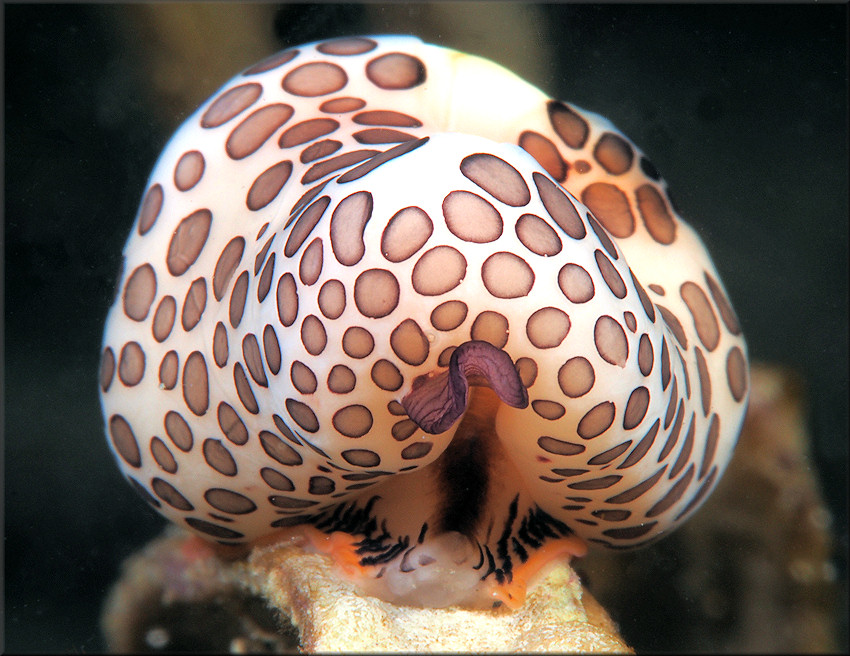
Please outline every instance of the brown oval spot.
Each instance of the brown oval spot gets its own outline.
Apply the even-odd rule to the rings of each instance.
[[[599,139],[594,147],[593,156],[607,172],[613,175],[620,175],[626,172],[630,169],[634,159],[634,152],[630,144],[625,139],[618,135],[610,132],[605,132]]]
[[[708,272],[703,272],[713,299],[719,311],[724,324],[731,333],[735,335],[741,334],[741,330],[740,325],[732,307],[721,286]]]
[[[494,206],[478,195],[467,191],[452,191],[443,200],[442,209],[448,229],[457,237],[465,241],[476,243],[487,243],[495,240],[502,235],[503,227],[502,218]]]
[[[245,514],[253,512],[257,507],[255,503],[250,499],[243,495],[230,490],[219,488],[210,488],[204,494],[204,498],[213,507],[220,511],[232,514]]]
[[[606,489],[612,486],[621,480],[623,476],[617,475],[609,475],[601,477],[573,483],[568,485],[569,488],[579,490],[589,490]]]
[[[176,314],[176,301],[171,295],[163,297],[160,302],[154,315],[152,326],[152,333],[156,341],[162,343],[169,335],[173,327],[174,321]]]
[[[353,371],[349,368],[343,365],[334,365],[327,377],[327,385],[331,392],[338,394],[345,394],[350,392],[356,387],[356,377]]]
[[[537,441],[540,448],[549,453],[557,455],[575,455],[585,451],[585,446],[569,442],[546,436],[540,436]]]
[[[135,321],[142,321],[146,318],[155,297],[157,288],[155,271],[150,264],[145,264],[136,268],[130,276],[125,286],[122,299],[124,312],[131,319]]]
[[[533,179],[544,207],[555,222],[565,233],[574,239],[583,239],[586,235],[586,229],[576,208],[573,203],[559,186],[540,173],[534,172]]]
[[[403,143],[418,139],[415,135],[392,129],[386,128],[371,128],[354,132],[353,136],[358,143],[369,145],[372,144],[382,144]]]
[[[356,326],[347,328],[343,335],[342,344],[343,351],[348,355],[356,359],[361,359],[370,355],[374,348],[374,339],[371,333],[364,328]]]
[[[188,452],[192,449],[193,443],[193,435],[189,425],[179,413],[170,410],[165,416],[164,421],[164,427],[169,438],[182,452]]]
[[[338,432],[350,438],[358,438],[368,433],[372,426],[373,420],[371,412],[363,405],[356,404],[347,406],[341,409],[334,414],[332,420],[333,425]]]
[[[234,459],[227,448],[217,439],[209,438],[203,441],[202,452],[205,460],[209,466],[218,472],[226,476],[235,476],[237,473],[237,467]]]
[[[206,363],[203,354],[198,351],[194,351],[188,357],[184,366],[182,382],[183,396],[187,405],[194,414],[201,416],[207,412],[209,401],[208,376]]]
[[[410,365],[420,365],[427,359],[429,352],[429,341],[417,323],[412,319],[405,319],[391,332],[390,344],[393,351],[401,360]]]
[[[269,467],[263,467],[260,471],[260,475],[263,479],[265,483],[275,490],[284,491],[293,491],[295,488],[291,480],[286,476],[280,472]]]
[[[701,399],[704,415],[707,417],[711,406],[711,396],[712,392],[711,385],[711,380],[706,361],[701,349],[698,347],[694,347],[697,365],[698,377],[700,383]]]
[[[360,37],[344,37],[325,42],[317,46],[316,49],[324,54],[332,55],[345,56],[360,54],[371,51],[377,47],[377,43],[371,39]]]
[[[286,242],[284,249],[284,253],[286,257],[291,257],[299,250],[319,221],[330,202],[329,196],[322,196],[308,207],[300,216],[291,230]]]
[[[132,467],[137,468],[141,466],[141,455],[136,438],[129,424],[121,415],[115,414],[110,417],[109,426],[112,443],[116,451],[124,461]]]
[[[158,497],[170,505],[178,510],[185,511],[190,511],[194,509],[193,505],[175,488],[164,480],[157,478],[152,478],[151,485],[153,490]]]
[[[417,58],[407,54],[395,52],[386,54],[373,59],[366,65],[366,75],[371,82],[380,88],[390,90],[410,89],[423,83],[426,78],[426,69],[424,64]]]
[[[632,282],[638,294],[642,306],[649,320],[653,322],[655,321],[655,311],[654,306],[640,282],[635,277],[631,269],[629,271]]]
[[[185,332],[191,331],[198,324],[205,309],[207,296],[206,280],[203,278],[198,278],[192,282],[184,300],[181,317],[181,324]]]
[[[176,473],[178,466],[176,461],[165,443],[158,437],[153,437],[150,443],[150,450],[152,455],[160,468],[169,473]]]
[[[164,196],[162,186],[158,183],[151,186],[147,192],[141,204],[138,214],[138,231],[140,235],[145,235],[153,226],[160,213],[162,207]]]
[[[364,149],[360,150],[345,152],[335,157],[324,160],[315,164],[302,176],[301,180],[302,184],[309,184],[322,178],[334,172],[361,162],[372,159],[379,154],[379,151],[371,149]],[[356,169],[353,169],[337,179],[339,183],[344,182],[343,177]]]
[[[427,213],[418,207],[413,206],[404,208],[393,215],[383,231],[381,241],[381,252],[386,259],[395,263],[403,261],[418,251],[430,237],[433,232],[433,224]]]
[[[315,143],[302,150],[299,159],[302,163],[309,163],[325,157],[339,150],[342,146],[342,142],[332,139],[326,139]]]
[[[503,315],[497,312],[491,311],[484,311],[479,314],[474,321],[470,329],[470,335],[471,339],[476,340],[485,341],[500,349],[504,347],[508,341],[509,329],[509,324],[507,318]]]
[[[329,319],[336,319],[343,314],[346,304],[345,286],[339,280],[333,279],[324,283],[321,288],[318,297],[318,304],[321,311],[324,316]]]
[[[361,109],[367,104],[363,99],[351,97],[341,97],[325,101],[319,106],[320,111],[327,113],[338,114],[347,113]]]
[[[304,251],[301,257],[299,265],[299,277],[302,283],[308,286],[314,284],[320,277],[323,265],[323,247],[321,238],[317,236],[308,246]]]
[[[744,397],[747,391],[747,363],[742,351],[737,345],[728,352],[726,363],[727,380],[730,390],[735,401],[740,402]]]
[[[478,153],[465,157],[460,164],[460,169],[462,174],[486,192],[503,203],[515,207],[525,206],[530,200],[530,192],[522,176],[511,164],[500,158],[488,153]]]
[[[224,367],[227,363],[229,355],[229,347],[227,334],[227,330],[222,322],[218,322],[214,330],[213,345],[213,355],[216,365],[220,368]]]
[[[643,334],[640,339],[639,343],[638,358],[638,362],[641,373],[645,376],[649,376],[653,368],[654,360],[654,353],[651,341],[647,334]]]
[[[299,96],[308,97],[315,97],[337,92],[347,84],[348,78],[343,68],[335,64],[324,62],[310,62],[294,68],[285,75],[282,82],[282,88],[289,93]]]
[[[532,408],[536,414],[545,419],[553,421],[561,418],[566,412],[564,406],[556,402],[548,400],[536,400],[532,402]]]
[[[353,465],[363,467],[373,467],[379,465],[381,461],[380,456],[373,451],[364,449],[349,449],[341,452],[342,457],[348,462]]]
[[[704,443],[704,452],[697,479],[701,479],[705,476],[713,462],[719,437],[720,425],[717,413],[711,415],[709,427]]]
[[[677,316],[664,306],[657,305],[658,310],[664,322],[676,338],[682,348],[687,349],[688,347],[688,342],[686,334]]]
[[[212,128],[220,126],[235,117],[253,104],[262,94],[262,85],[255,83],[247,83],[229,89],[216,98],[204,113],[200,122],[201,126],[205,128]]]
[[[586,121],[577,113],[562,102],[553,100],[546,103],[550,122],[554,130],[567,146],[574,149],[580,149],[584,147],[589,133],[589,127]]]
[[[530,154],[551,176],[559,182],[564,182],[567,176],[567,165],[561,156],[556,146],[546,137],[534,131],[525,131],[520,134],[518,145]]]
[[[261,173],[252,184],[246,198],[246,205],[250,211],[256,211],[265,207],[276,198],[288,180],[292,172],[292,161],[284,160],[273,165]]]
[[[317,379],[312,370],[300,361],[297,360],[292,363],[290,370],[290,377],[294,387],[303,394],[311,394],[315,392],[317,388]]]
[[[109,347],[106,347],[103,352],[101,362],[99,377],[101,388],[104,392],[108,391],[114,376],[116,366],[116,362],[113,350]]]
[[[305,404],[294,399],[286,399],[285,405],[289,414],[296,423],[303,429],[312,433],[316,432],[319,428],[319,422],[312,410]]]
[[[526,248],[538,255],[545,256],[552,256],[558,254],[562,249],[562,242],[553,228],[544,220],[533,214],[523,214],[515,224],[515,231],[517,236]]]
[[[362,125],[383,126],[404,127],[413,128],[422,126],[421,121],[409,115],[392,110],[371,110],[359,113],[352,118],[353,122]]]
[[[263,344],[266,361],[272,374],[276,375],[279,371],[281,366],[281,354],[280,345],[274,328],[268,323],[263,330]]]
[[[467,262],[463,255],[457,250],[449,246],[437,246],[424,253],[419,259],[413,269],[411,280],[414,288],[419,294],[430,296],[440,295],[453,289],[461,283],[466,274]]]
[[[163,388],[169,390],[173,389],[177,384],[179,361],[176,351],[170,350],[165,355],[160,363],[159,372],[159,379]]]
[[[585,357],[577,356],[569,360],[559,369],[558,376],[559,385],[563,393],[570,398],[578,398],[589,392],[595,382],[595,374],[591,364]]]
[[[276,295],[278,316],[281,324],[287,327],[291,326],[294,322],[298,313],[298,299],[296,283],[291,273],[286,273],[281,276],[278,282]]]
[[[615,414],[615,407],[612,402],[607,401],[598,404],[585,414],[579,422],[577,428],[577,432],[581,438],[588,440],[595,438],[607,430],[613,422]]]
[[[526,326],[526,333],[530,342],[539,349],[555,348],[561,344],[570,330],[570,321],[568,315],[559,309],[552,307],[547,307],[536,311],[529,317]]]
[[[404,379],[396,366],[388,360],[382,359],[375,362],[371,370],[371,377],[374,383],[380,388],[387,391],[396,391],[402,386]]]
[[[343,265],[351,266],[359,262],[365,253],[364,234],[365,227],[371,216],[373,205],[372,195],[367,191],[361,191],[350,195],[341,201],[331,215],[330,230],[331,246],[337,260]]]
[[[510,252],[502,251],[489,256],[482,265],[481,274],[484,285],[494,297],[506,299],[523,297],[529,293],[534,283],[535,277],[533,270],[525,260]]]
[[[576,264],[570,263],[561,268],[558,278],[559,287],[564,295],[572,302],[577,304],[586,302],[593,298],[595,291],[592,277],[584,268]]]
[[[233,366],[234,378],[234,382],[238,396],[243,406],[252,414],[259,414],[259,408],[256,399],[241,363],[237,362]]]
[[[591,458],[587,462],[588,465],[595,466],[605,465],[613,461],[629,448],[633,441],[629,440],[607,450]]]
[[[618,238],[628,237],[634,233],[635,227],[635,221],[626,196],[620,188],[609,183],[597,182],[589,185],[582,191],[581,200],[593,213],[609,233]]]
[[[398,305],[400,289],[399,284],[394,275],[385,269],[369,269],[360,274],[355,281],[354,294],[355,303],[360,313],[369,318],[382,318],[392,313]]]
[[[222,402],[218,404],[217,413],[217,418],[219,426],[227,439],[234,444],[241,445],[245,444],[248,440],[248,434],[246,426],[234,409],[228,403]]]
[[[623,419],[623,428],[627,430],[633,429],[641,423],[646,415],[650,399],[649,390],[645,387],[641,386],[633,390],[629,398]]]
[[[302,323],[301,328],[301,340],[306,350],[312,355],[320,355],[327,345],[327,334],[321,320],[311,314],[306,317]]]
[[[131,341],[124,345],[121,350],[119,360],[118,374],[123,384],[129,387],[134,386],[139,383],[144,375],[145,369],[145,355],[140,345],[136,341]]]
[[[242,74],[244,76],[254,75],[272,70],[284,65],[295,58],[299,53],[299,49],[288,49],[274,54],[262,60],[256,64],[245,70]]]
[[[535,382],[538,372],[537,364],[532,358],[522,357],[517,360],[515,364],[522,383],[526,388],[530,388]]]
[[[229,320],[232,327],[237,328],[241,322],[247,297],[249,278],[248,271],[243,271],[238,277],[232,290],[229,305]]]
[[[397,422],[391,427],[391,434],[396,441],[404,441],[413,435],[420,428],[416,423],[409,419],[405,419]]]
[[[418,442],[405,447],[401,452],[401,457],[406,460],[418,459],[426,456],[433,449],[433,443],[427,442]]]
[[[253,112],[238,125],[228,136],[225,146],[226,153],[231,159],[240,160],[256,152],[269,138],[276,130],[290,119],[294,112],[293,108],[286,104],[276,103],[267,105]]]
[[[713,351],[719,343],[720,336],[718,320],[704,291],[697,285],[689,281],[682,284],[680,288],[680,294],[692,316],[699,339],[708,351]]]
[[[624,367],[628,356],[628,341],[623,327],[614,319],[608,315],[604,315],[597,320],[594,329],[594,339],[597,351],[605,361],[613,365]]]
[[[243,358],[252,377],[256,383],[264,387],[268,387],[268,380],[265,373],[263,365],[263,361],[258,341],[256,337],[253,333],[249,333],[243,338],[242,345]]]
[[[317,118],[305,120],[290,127],[281,134],[278,143],[281,148],[289,148],[301,145],[327,135],[333,132],[339,128],[340,124],[337,120],[329,118]]]
[[[221,301],[224,295],[226,288],[242,257],[244,251],[245,241],[243,237],[234,237],[223,250],[215,266],[213,277],[213,289],[214,295],[217,301]]]
[[[446,331],[450,331],[460,326],[466,319],[468,312],[468,307],[464,302],[457,300],[452,300],[440,304],[431,312],[430,319],[431,323],[437,330]]]
[[[636,188],[636,195],[639,211],[647,230],[655,241],[665,245],[670,244],[675,240],[676,224],[662,195],[652,185],[646,184]]]
[[[191,265],[196,261],[207,239],[212,221],[212,213],[205,208],[194,212],[182,219],[173,234],[169,243],[166,259],[168,271],[174,276],[179,276],[186,272]]]
[[[194,187],[200,180],[203,175],[205,167],[205,161],[203,156],[198,150],[194,150],[184,153],[179,159],[174,172],[174,185],[181,191],[187,191]]]
[[[296,450],[281,440],[278,436],[271,432],[263,430],[259,434],[260,443],[265,453],[279,463],[288,466],[296,466],[302,464],[303,460]]]
[[[627,290],[624,282],[614,266],[605,254],[601,250],[597,249],[594,253],[597,265],[604,280],[611,291],[616,297],[622,299],[626,296]]]

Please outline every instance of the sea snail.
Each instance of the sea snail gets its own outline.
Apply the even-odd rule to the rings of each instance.
[[[248,543],[300,524],[316,535],[349,536],[347,556],[367,590],[398,602],[434,606],[516,599],[504,589],[526,577],[528,566],[592,544],[625,549],[657,539],[693,514],[717,483],[731,456],[748,400],[748,363],[739,323],[702,241],[674,210],[661,177],[642,152],[602,117],[555,100],[489,61],[402,35],[331,40],[287,49],[251,67],[226,84],[179,128],[154,167],[127,245],[117,293],[106,323],[99,379],[108,442],[125,477],[149,504],[181,526],[222,544]]]

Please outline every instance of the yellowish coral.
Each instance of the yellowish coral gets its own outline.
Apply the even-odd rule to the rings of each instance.
[[[326,556],[306,553],[291,544],[255,549],[245,566],[249,588],[286,614],[300,631],[302,649],[308,652],[348,651],[407,651],[430,652],[459,651],[509,651],[631,653],[606,613],[584,589],[572,569],[566,564],[558,564],[529,592],[525,604],[515,612],[504,608],[492,610],[468,610],[456,607],[438,609],[397,606],[374,597],[363,595],[356,586],[338,575]]]

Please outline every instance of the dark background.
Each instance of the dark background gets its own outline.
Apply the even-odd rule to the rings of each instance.
[[[667,179],[681,212],[705,238],[745,329],[753,359],[787,364],[801,373],[807,384],[814,455],[835,525],[842,598],[835,607],[843,627],[839,645],[846,649],[848,382],[847,339],[848,170],[846,5],[764,6],[441,5],[83,5],[5,5],[5,384],[5,651],[93,652],[104,649],[98,626],[99,607],[123,559],[159,532],[165,523],[140,501],[119,475],[103,438],[96,381],[102,323],[111,300],[122,249],[148,174],[169,135],[194,108],[236,72],[277,49],[339,34],[409,32],[434,42],[493,58],[555,96],[608,117],[643,149]],[[688,645],[666,645],[663,630],[647,626],[644,634],[628,638],[638,649],[688,650]]]

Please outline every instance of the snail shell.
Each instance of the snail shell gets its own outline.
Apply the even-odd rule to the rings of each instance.
[[[663,181],[645,155],[605,119],[547,96],[490,61],[405,37],[340,38],[280,52],[233,78],[183,124],[165,148],[151,176],[126,248],[118,293],[106,323],[99,381],[109,443],[126,478],[152,506],[173,521],[219,543],[249,542],[283,527],[305,524],[361,536],[361,565],[380,567],[379,594],[413,603],[440,605],[469,598],[486,581],[510,580],[513,569],[551,539],[575,535],[593,544],[620,549],[643,544],[680,525],[708,497],[731,456],[748,400],[748,364],[740,326],[705,247],[672,207]]]

